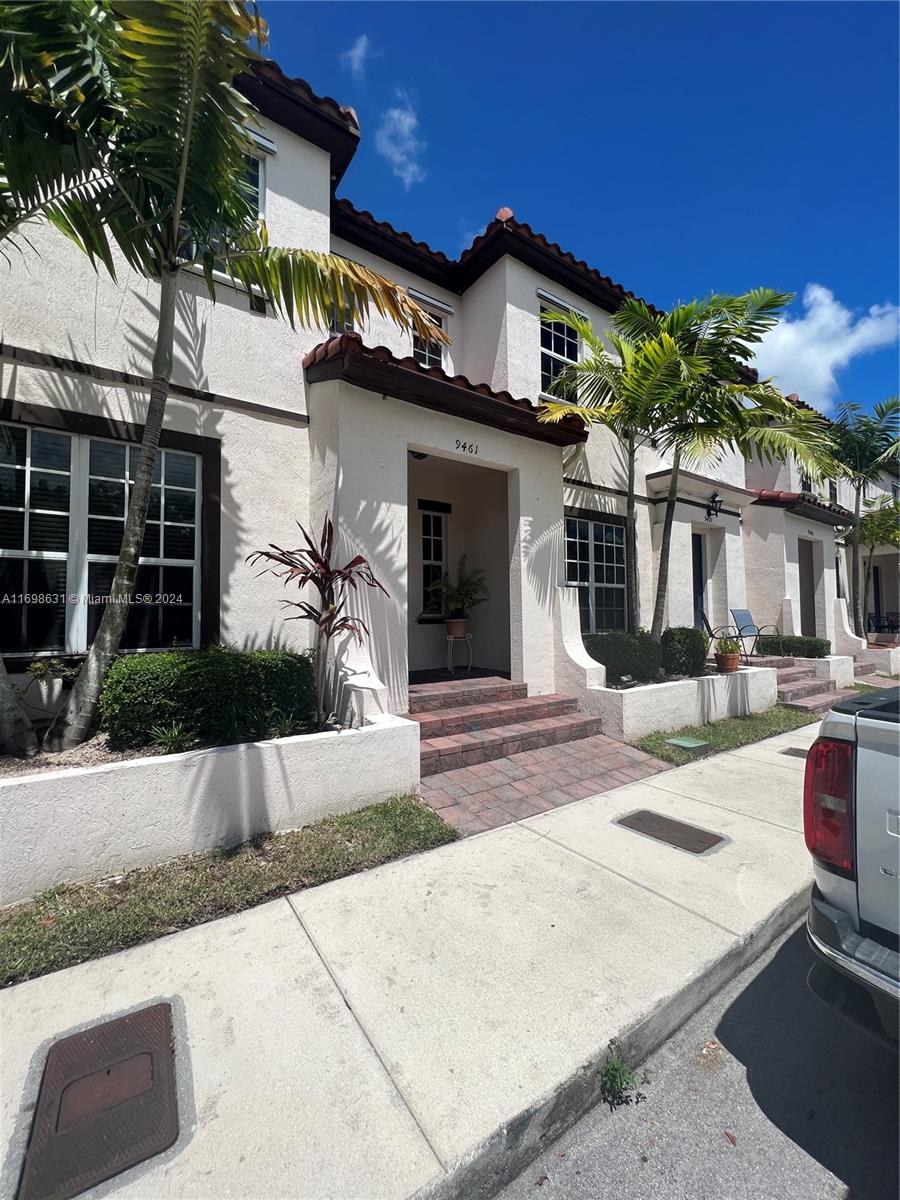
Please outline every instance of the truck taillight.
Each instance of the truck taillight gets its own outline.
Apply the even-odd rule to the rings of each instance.
[[[812,856],[835,872],[855,878],[854,843],[854,815],[853,794],[855,746],[852,742],[823,738],[814,742],[807,755],[804,785],[804,829],[806,845]]]

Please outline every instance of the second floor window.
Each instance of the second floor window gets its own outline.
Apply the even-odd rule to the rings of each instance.
[[[439,342],[421,338],[415,331],[413,337],[413,359],[422,366],[442,368],[443,364],[443,356],[442,347]],[[443,317],[433,314],[428,314],[430,319],[438,329],[443,329]]]
[[[836,481],[832,480],[828,480],[828,492],[829,502],[833,504],[838,504],[838,487]]]
[[[570,364],[577,363],[579,358],[578,336],[575,331],[561,322],[548,319],[552,311],[547,306],[541,305],[540,313],[541,323],[541,392],[548,393],[553,382]]]
[[[354,331],[354,326],[352,318],[348,317],[345,310],[334,304],[331,311],[329,330],[332,335],[339,335],[345,333],[349,333]]]

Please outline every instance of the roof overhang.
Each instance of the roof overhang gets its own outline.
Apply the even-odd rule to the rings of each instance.
[[[826,503],[807,493],[795,493],[763,490],[756,493],[754,503],[762,506],[779,507],[788,513],[804,520],[821,523],[835,528],[853,526],[855,519],[850,511],[840,506]]]
[[[436,370],[419,369],[413,360],[397,360],[387,353],[361,352],[350,346],[335,352],[331,343],[324,345],[325,355],[317,358],[318,350],[307,357],[305,368],[307,382],[311,384],[325,380],[340,379],[367,390],[391,396],[409,403],[531,439],[559,446],[567,446],[586,441],[587,434],[579,422],[571,418],[555,424],[538,423],[536,410],[526,401],[518,401],[494,392],[485,386],[471,384],[462,377],[452,378]],[[344,343],[354,335],[346,335],[339,340]]]
[[[352,110],[343,108],[330,98],[316,96],[304,81],[289,79],[274,62],[264,61],[255,64],[253,72],[239,76],[235,82],[237,88],[263,116],[330,154],[332,187],[336,186],[345,172],[359,144],[360,130]]]
[[[757,497],[757,493],[719,479],[680,469],[678,475],[678,497],[707,502],[713,493],[717,493],[730,507],[740,509],[754,502]],[[669,488],[672,472],[672,468],[666,468],[646,475],[646,487],[648,496],[653,503],[665,498]]]

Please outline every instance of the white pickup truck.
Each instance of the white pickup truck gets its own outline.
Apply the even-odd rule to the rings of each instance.
[[[871,996],[886,1035],[897,1041],[900,1004],[900,785],[900,688],[861,696],[837,703],[823,720],[818,737],[807,754],[804,787],[804,825],[806,844],[814,860],[815,881],[811,895],[807,923],[808,942],[821,961],[838,973],[828,990],[813,989],[840,1010],[848,1009],[846,980],[862,986]]]

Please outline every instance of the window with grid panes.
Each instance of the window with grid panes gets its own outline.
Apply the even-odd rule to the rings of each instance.
[[[550,320],[549,315],[552,310],[542,304],[540,309],[541,329],[541,391],[547,393],[556,377],[568,366],[579,361],[578,337],[575,331],[561,322]]]
[[[85,652],[94,638],[113,578],[140,448],[127,443],[0,423],[0,648],[5,653]],[[130,604],[123,649],[199,645],[199,557],[200,473],[198,456],[165,448],[159,451],[135,590],[141,601]]]
[[[422,568],[423,590],[422,613],[442,615],[442,602],[440,596],[433,591],[433,585],[447,573],[446,514],[424,511],[421,513],[422,523]]]
[[[421,338],[418,333],[413,331],[413,356],[416,362],[426,367],[436,367],[441,368],[443,364],[443,348],[439,342]],[[439,315],[428,313],[429,318],[437,328],[443,329],[443,318]]]
[[[566,584],[578,587],[582,632],[596,633],[627,629],[624,526],[591,519],[566,517]]]

